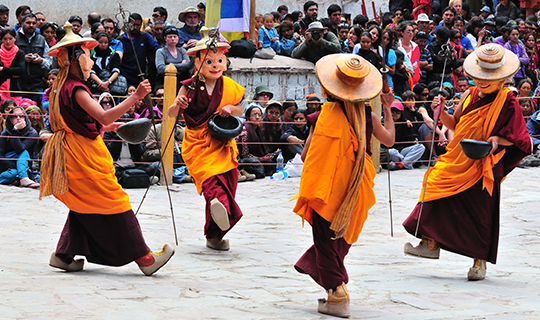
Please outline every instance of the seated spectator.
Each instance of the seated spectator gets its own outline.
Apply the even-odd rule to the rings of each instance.
[[[453,25],[453,29],[455,29],[459,30],[460,44],[463,49],[469,54],[473,52],[474,51],[476,47],[474,47],[469,39],[470,38],[465,37],[464,34],[465,20],[461,17],[455,17],[454,20]]]
[[[119,54],[111,49],[109,45],[110,38],[107,33],[102,31],[97,34],[96,37],[98,44],[94,49],[94,53],[91,54],[91,59],[95,62],[90,73],[90,79],[91,83],[90,88],[93,94],[99,94],[103,92],[110,92],[114,95],[125,95],[127,91],[127,83],[125,78],[119,78],[120,74],[120,67],[121,63]],[[118,84],[124,84],[120,86],[117,85],[111,86],[113,83]],[[118,83],[114,83],[118,80]]]
[[[529,61],[528,68],[524,71],[526,71],[526,75],[534,80],[537,78],[537,74],[540,73],[538,70],[539,62],[539,58],[540,56],[538,52],[538,48],[536,44],[536,36],[531,33],[527,33],[524,37],[524,44],[526,52],[529,57]],[[535,80],[532,87],[536,87],[537,82]]]
[[[120,40],[116,39],[115,34],[117,30],[117,25],[113,20],[109,18],[106,18],[102,20],[102,21],[105,31],[109,37],[110,41],[109,40],[109,45],[113,51],[118,53],[121,59],[122,59],[124,50],[123,49],[123,44]]]
[[[10,91],[21,91],[20,77],[25,70],[26,65],[25,62],[25,54],[15,43],[17,36],[13,28],[6,27],[0,33],[0,39],[2,43],[0,50],[0,89],[7,92],[0,92],[0,101],[10,99],[12,95]],[[21,94],[13,93],[13,96],[18,96]]]
[[[0,184],[10,184],[18,180],[18,184],[22,187],[39,188],[39,184],[29,178],[28,174],[30,159],[30,151],[35,143],[38,135],[36,131],[32,128],[30,121],[23,108],[15,106],[9,113],[6,120],[5,127],[1,134],[0,143]],[[12,160],[1,160],[3,159],[14,159]]]
[[[469,22],[467,25],[466,30],[467,31],[466,38],[469,39],[474,51],[479,46],[478,41],[479,36],[480,32],[483,28],[483,20],[479,17],[473,17]]]
[[[268,143],[267,148],[270,152],[278,150],[280,147],[279,142],[281,141],[280,138],[284,131],[283,126],[281,122],[282,108],[282,104],[275,101],[268,102],[268,103],[264,113],[263,120],[261,127],[262,136],[264,141]]]
[[[532,139],[533,143],[533,154],[540,154],[540,148],[539,150],[540,140],[540,111],[535,111],[531,116],[527,123],[527,129]]]
[[[464,74],[463,67],[464,60],[465,59],[461,58],[455,60],[451,67],[452,73],[452,79],[451,83],[453,88],[457,88],[457,83],[458,79],[466,77],[465,72]]]
[[[165,21],[157,20],[152,25],[150,29],[150,32],[152,36],[158,44],[162,47],[166,46],[166,42],[164,38],[166,36],[162,33],[166,27]],[[175,27],[173,26],[171,25],[171,27]]]
[[[525,46],[519,41],[519,32],[516,26],[512,26],[509,36],[509,41],[504,44],[504,48],[516,54],[519,59],[520,63],[520,67],[518,71],[514,76],[514,80],[516,85],[523,79],[526,77],[525,71],[529,63],[529,58],[526,52]]]
[[[468,54],[466,50],[462,47],[461,42],[461,36],[462,38],[460,31],[457,29],[452,29],[450,32],[450,44],[453,50],[453,55],[455,58],[455,60],[463,59],[464,60],[467,56]],[[450,66],[455,67],[454,63]]]
[[[95,38],[98,32],[105,32],[105,28],[104,27],[101,23],[102,22],[96,22],[91,26],[90,33],[90,37]]]
[[[189,78],[189,72],[190,60],[186,53],[185,49],[177,46],[179,37],[177,29],[173,26],[169,26],[164,29],[163,33],[167,46],[156,51],[156,60],[155,62],[158,74],[158,83],[163,84],[166,67],[171,63],[176,67],[177,73],[177,83],[188,78]]]
[[[35,105],[30,105],[25,108],[25,112],[30,120],[31,125],[34,130],[39,134],[45,127],[44,116],[40,108]],[[32,159],[40,159],[42,155],[43,149],[46,143],[41,140],[37,140],[31,150],[29,150]]]
[[[184,11],[179,14],[178,19],[180,22],[184,22],[185,24],[182,28],[178,29],[179,35],[179,43],[183,45],[183,48],[187,50],[192,47],[194,47],[201,38],[199,21],[205,19],[205,15],[196,8],[189,6]]]
[[[315,21],[310,24],[305,34],[305,40],[301,43],[293,50],[292,55],[293,58],[302,58],[311,62],[315,63],[321,58],[326,55],[334,53],[339,53],[342,48],[336,35],[330,32],[319,22]]]
[[[414,35],[414,31],[413,22],[405,22],[401,25],[399,30],[401,37],[397,44],[398,50],[404,53],[405,57],[404,62],[405,67],[410,71],[412,82],[411,87],[419,81],[421,72],[419,62],[420,55],[420,51],[418,46],[413,40]]]
[[[273,93],[272,93],[267,85],[260,85],[255,88],[255,92],[254,96],[252,100],[256,100],[256,101],[249,103],[246,108],[247,109],[253,106],[258,106],[264,112],[265,109],[268,101],[273,98]],[[247,122],[248,121],[250,120],[246,118]]]
[[[162,143],[162,123],[157,123],[154,129],[150,130],[145,142],[146,142],[146,147],[144,152],[142,156],[142,161],[149,162],[153,162],[161,160],[162,144],[163,146],[167,143]],[[183,160],[181,156],[181,147],[183,139],[184,129],[180,124],[176,124],[174,128],[174,163],[177,164],[183,163]],[[179,165],[175,165],[176,168]]]
[[[461,98],[461,96],[465,91],[469,89],[469,82],[467,78],[465,77],[459,77],[457,80],[455,88],[456,93],[459,93]]]
[[[452,138],[452,132],[445,127],[439,119],[437,124],[434,124],[433,100],[440,94],[446,98],[448,93],[444,90],[440,91],[438,88],[434,88],[429,92],[428,101],[423,104],[419,107],[419,112],[422,114],[424,123],[419,127],[419,140],[424,142],[427,150],[433,148],[432,153],[432,160],[437,158],[438,154],[442,154],[446,152],[445,148]],[[436,126],[435,133],[435,141],[433,145],[431,143],[433,136],[433,131],[434,125]]]
[[[154,117],[156,122],[159,122],[158,119],[161,120],[162,119],[163,105],[164,90],[163,86],[157,86],[154,91],[153,100],[152,98],[153,103],[155,103],[152,108],[152,109],[154,113]],[[149,111],[149,108],[146,106],[140,113],[140,118],[151,118]]]
[[[303,149],[305,141],[309,134],[309,128],[307,125],[307,114],[306,110],[295,110],[293,113],[293,118],[294,124],[288,127],[285,131],[280,138],[282,142],[285,142],[283,149],[283,153],[284,161],[286,162],[296,156],[296,154],[302,154]]]
[[[263,164],[265,174],[270,176],[275,170],[275,165],[273,171],[270,165],[264,165],[266,163],[274,163],[278,153],[277,151],[273,152],[269,152],[266,144],[263,143],[264,141],[261,129],[263,110],[258,106],[250,106],[245,113],[246,122],[243,131],[236,139],[240,147],[240,163],[246,163],[245,159],[257,160],[258,162]]]
[[[404,108],[402,118],[404,118],[408,128],[411,128],[418,138],[418,130],[420,127],[423,120],[422,113],[418,112],[418,108],[416,104],[416,97],[415,99],[416,94],[412,91],[409,90],[404,92],[401,97],[402,97]]]
[[[522,99],[518,100],[521,107],[522,113],[523,116],[525,121],[527,122],[533,113],[535,112],[532,106],[532,101],[528,99]]]
[[[526,78],[521,80],[518,82],[517,87],[518,93],[519,91],[518,97],[522,98],[527,97],[531,97],[532,90],[533,84],[532,86],[532,81]]]
[[[391,115],[394,122],[395,130],[395,144],[388,149],[390,159],[390,163],[388,165],[388,170],[397,170],[405,168],[411,170],[416,161],[420,160],[425,150],[425,146],[421,143],[418,142],[418,135],[414,128],[410,127],[403,116],[404,108],[401,102],[397,98],[391,106]],[[381,145],[381,155],[384,156],[383,145]]]
[[[510,34],[513,28],[513,26],[511,25],[505,25],[500,28],[500,35],[494,39],[493,40],[492,42],[500,45],[503,46],[510,40]]]
[[[511,20],[514,20],[518,18],[519,14],[519,10],[517,6],[512,1],[506,0],[500,0],[498,5],[496,7],[495,12],[495,16],[497,17],[502,16],[507,17]]]
[[[0,132],[4,130],[5,128],[5,120],[10,112],[16,105],[15,101],[11,99],[5,99],[0,105],[0,127],[1,131]]]
[[[418,101],[424,101],[427,99],[429,92],[429,90],[426,84],[420,83],[418,84],[417,84],[413,87],[413,91],[415,94],[415,100]]]
[[[313,93],[306,96],[307,101],[306,104],[306,110],[308,115],[317,112],[321,110],[321,100],[318,95]]]
[[[273,47],[277,54],[287,56],[291,56],[291,54],[296,45],[296,40],[293,36],[293,26],[290,22],[284,21],[281,25],[279,29],[279,40],[274,42],[272,47]]]
[[[289,99],[283,103],[283,113],[281,118],[282,122],[284,122],[285,127],[289,128],[292,124],[290,123],[293,122],[293,114],[295,110],[298,110],[298,107],[294,99]]]
[[[274,42],[278,41],[278,34],[276,28],[274,28],[274,18],[272,14],[264,14],[264,21],[263,25],[259,30],[259,34],[257,47],[258,49],[265,48],[271,48]]]

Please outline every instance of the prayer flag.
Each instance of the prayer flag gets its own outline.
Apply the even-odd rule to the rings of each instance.
[[[243,32],[249,32],[250,20],[250,0],[208,0],[206,4],[206,19],[205,24],[209,27],[218,27],[223,36],[230,41],[242,38],[244,36]]]

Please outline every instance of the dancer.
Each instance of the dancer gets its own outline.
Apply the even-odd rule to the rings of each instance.
[[[169,109],[169,116],[176,117],[181,108],[186,124],[182,146],[182,156],[195,183],[198,193],[204,195],[206,202],[206,221],[204,229],[207,247],[216,250],[230,250],[229,241],[222,237],[242,218],[242,213],[235,199],[236,190],[238,181],[238,150],[234,139],[227,142],[219,141],[212,136],[207,125],[209,119],[216,113],[223,117],[234,116],[239,116],[244,112],[240,103],[243,98],[245,89],[228,77],[223,76],[226,66],[227,59],[224,53],[230,46],[223,42],[217,42],[215,52],[207,46],[212,42],[208,36],[208,29],[204,26],[201,30],[203,37],[196,46],[188,50],[187,55],[195,57],[196,76],[182,82],[183,85],[174,103]]]
[[[321,111],[308,116],[308,122],[311,126],[302,156],[304,163],[298,198],[294,212],[312,225],[314,245],[308,249],[295,265],[296,271],[309,275],[328,292],[328,299],[319,299],[318,312],[343,317],[350,317],[349,295],[345,285],[349,280],[344,264],[344,259],[351,245],[357,241],[367,216],[368,211],[376,202],[373,190],[373,180],[376,172],[371,159],[371,133],[386,146],[394,145],[394,124],[391,116],[386,116],[383,127],[380,120],[363,101],[372,100],[382,89],[382,78],[377,69],[363,58],[352,54],[335,54],[323,57],[316,63],[316,74],[323,92],[330,102],[323,105]],[[381,94],[385,115],[391,115],[390,105],[394,99],[393,93]]]
[[[84,255],[89,262],[112,266],[120,266],[135,261],[145,275],[151,275],[163,266],[174,254],[174,249],[166,244],[161,252],[152,252],[146,245],[138,222],[131,208],[128,196],[117,182],[113,161],[100,135],[101,131],[114,130],[121,124],[113,122],[120,117],[137,101],[151,91],[149,81],[143,81],[134,94],[115,107],[105,111],[93,98],[89,90],[83,83],[88,77],[93,64],[89,51],[97,45],[97,41],[91,38],[82,38],[72,33],[71,24],[65,23],[66,35],[58,44],[49,49],[48,56],[58,56],[58,62],[61,68],[50,92],[49,100],[50,122],[54,133],[47,142],[43,157],[40,198],[53,195],[65,204],[70,211],[55,252],[51,256],[49,265],[68,271],[79,271],[83,269],[84,259],[73,260],[75,255]]]
[[[472,78],[477,85],[464,93],[452,116],[445,109],[441,113],[440,118],[445,126],[455,131],[454,138],[447,147],[447,153],[439,157],[435,166],[427,174],[427,182],[420,196],[420,202],[403,224],[407,232],[422,239],[419,245],[414,247],[409,243],[405,244],[405,254],[426,258],[439,259],[440,248],[473,258],[474,262],[468,273],[468,280],[484,280],[486,273],[486,261],[496,264],[499,233],[499,221],[500,183],[519,163],[521,159],[532,152],[532,144],[523,120],[520,106],[513,93],[507,88],[503,88],[504,82],[518,71],[520,63],[516,55],[497,44],[487,44],[480,47],[466,58],[463,67],[468,76]],[[470,139],[486,141],[492,144],[491,154],[480,160],[472,160],[466,156],[460,145],[461,139]],[[435,98],[434,106],[445,106],[444,98]],[[422,204],[423,192],[425,192],[424,204]]]

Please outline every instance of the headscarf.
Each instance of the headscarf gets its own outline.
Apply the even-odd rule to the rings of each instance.
[[[29,105],[31,106],[26,107],[25,111],[27,115],[34,111],[38,111],[40,116],[38,123],[36,128],[33,128],[39,133],[41,129],[43,129],[45,126],[43,115],[43,114],[40,108],[34,105]]]

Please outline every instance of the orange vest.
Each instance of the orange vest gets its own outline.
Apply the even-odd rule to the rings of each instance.
[[[238,166],[237,157],[239,153],[237,147],[235,138],[225,143],[213,138],[208,128],[207,121],[204,124],[192,129],[186,127],[184,133],[184,138],[182,144],[182,156],[190,174],[194,178],[196,187],[199,194],[202,194],[202,184],[210,177],[230,171]],[[245,89],[230,78],[223,76],[223,96],[217,110],[219,110],[226,105],[236,105],[240,103],[244,96]]]
[[[311,224],[313,209],[326,220],[331,222],[347,194],[351,174],[355,165],[356,155],[358,148],[358,139],[341,108],[340,103],[324,103],[321,113],[317,122],[303,168],[298,199],[293,211]],[[359,201],[357,201],[346,232],[343,238],[347,243],[352,244],[356,242],[367,218],[368,210],[377,202],[373,191],[375,172],[370,156],[366,154],[365,170],[360,187]]]

